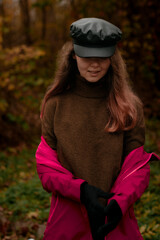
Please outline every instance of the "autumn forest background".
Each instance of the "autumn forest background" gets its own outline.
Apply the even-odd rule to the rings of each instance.
[[[41,240],[49,212],[50,199],[50,195],[43,190],[36,173],[35,154],[36,149],[40,140],[40,107],[42,99],[47,88],[54,81],[54,74],[56,67],[56,58],[58,51],[66,41],[70,40],[69,31],[69,27],[72,22],[83,17],[98,17],[109,21],[118,26],[123,31],[123,38],[119,45],[120,50],[126,62],[129,74],[133,87],[143,102],[146,125],[146,137],[145,150],[149,152],[154,151],[160,155],[160,4],[159,0],[117,0],[80,0],[0,0],[0,239],[5,240],[25,240],[31,238]],[[137,217],[140,230],[145,240],[151,239],[156,240],[160,239],[160,208],[159,204],[160,200],[160,165],[157,161],[151,164],[151,179],[149,187],[142,197],[135,205],[135,212]]]

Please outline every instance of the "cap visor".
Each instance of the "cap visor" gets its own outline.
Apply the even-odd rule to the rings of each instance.
[[[83,58],[88,57],[110,57],[114,54],[116,46],[102,47],[103,48],[99,47],[99,48],[86,47],[74,44],[74,50],[76,55],[80,57],[85,57]]]

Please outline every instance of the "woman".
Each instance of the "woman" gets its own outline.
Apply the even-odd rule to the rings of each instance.
[[[44,239],[48,240],[55,239],[64,239],[68,240],[75,239],[87,240],[92,239],[126,239],[134,240],[142,239],[133,211],[133,204],[144,192],[149,183],[149,160],[157,155],[145,153],[143,149],[145,136],[143,112],[141,102],[132,90],[129,83],[125,64],[117,47],[117,43],[121,39],[122,33],[120,29],[105,20],[94,18],[85,18],[74,22],[71,26],[70,31],[73,42],[67,43],[63,48],[60,55],[53,85],[47,92],[44,98],[41,117],[42,121],[42,140],[36,153],[37,163],[37,170],[44,189],[53,193],[50,212]]]

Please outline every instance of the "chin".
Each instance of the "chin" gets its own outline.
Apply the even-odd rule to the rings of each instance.
[[[97,82],[101,79],[99,78],[88,78],[87,80],[87,78],[85,79],[89,82]]]

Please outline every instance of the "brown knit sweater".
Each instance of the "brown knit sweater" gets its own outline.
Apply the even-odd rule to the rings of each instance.
[[[108,119],[107,106],[107,87],[104,81],[100,81],[96,83],[90,83],[81,77],[77,77],[73,88],[63,93],[53,97],[47,101],[42,122],[42,134],[49,145],[54,149],[56,149],[60,163],[77,177],[85,180],[89,183],[106,191],[109,191],[119,172],[125,156],[134,149],[144,144],[144,126],[143,113],[142,109],[140,110],[139,119],[136,126],[133,130],[116,133],[108,133],[104,131],[104,129]]]

